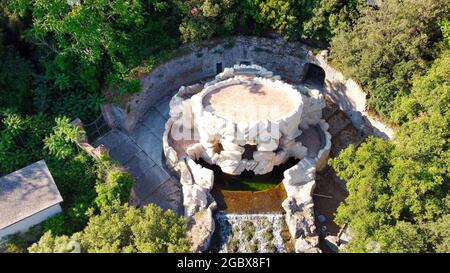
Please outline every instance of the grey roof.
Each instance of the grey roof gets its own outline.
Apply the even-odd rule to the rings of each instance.
[[[4,176],[0,178],[0,229],[4,228],[63,201],[61,196],[44,160],[37,162],[12,173]]]

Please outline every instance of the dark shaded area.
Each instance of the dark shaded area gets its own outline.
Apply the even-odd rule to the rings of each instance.
[[[257,145],[245,144],[244,147],[244,153],[242,155],[242,159],[253,160],[253,154],[256,150],[257,152]]]
[[[222,62],[217,62],[216,65],[216,74],[218,74],[222,72],[223,71],[223,67]]]
[[[300,161],[298,159],[290,158],[287,162],[279,166],[275,166],[273,170],[269,173],[262,175],[257,175],[252,171],[245,171],[240,175],[232,175],[223,173],[219,166],[215,165],[211,165],[201,159],[197,162],[202,166],[214,171],[214,186],[220,186],[221,190],[236,191],[255,191],[255,188],[250,185],[256,183],[273,184],[273,187],[276,187],[283,179],[283,175],[284,171],[292,167]]]
[[[306,63],[302,74],[301,77],[301,83],[307,84],[319,87],[323,87],[324,86],[325,78],[325,71],[319,66],[315,64],[310,63]]]

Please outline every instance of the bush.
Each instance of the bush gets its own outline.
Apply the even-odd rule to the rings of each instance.
[[[45,147],[49,152],[54,157],[59,160],[63,160],[74,154],[75,150],[74,143],[81,138],[82,134],[82,130],[78,127],[72,125],[67,117],[57,117],[55,120],[56,124],[51,135],[44,139]]]
[[[148,205],[142,209],[130,207],[128,204],[120,205],[116,203],[111,207],[107,208],[98,215],[91,217],[88,224],[82,232],[76,233],[70,237],[66,236],[54,236],[48,231],[40,240],[40,241],[29,248],[29,252],[69,252],[74,250],[74,246],[80,246],[80,251],[91,253],[106,252],[110,253],[127,252],[145,252],[150,253],[173,252],[188,252],[190,244],[186,234],[187,223],[185,218],[179,217],[173,212],[169,210],[164,213],[161,208],[154,205]]]
[[[67,230],[65,226],[65,217],[63,213],[60,213],[48,219],[42,223],[42,227],[44,232],[50,231],[55,235],[63,235],[66,231]]]
[[[423,73],[426,69],[428,60],[433,59],[435,53],[432,49],[434,44],[440,41],[442,34],[439,27],[439,23],[444,18],[449,17],[447,0],[429,0],[419,1],[409,0],[405,1],[387,0],[382,3],[379,9],[366,8],[362,10],[362,15],[356,22],[353,27],[340,30],[331,42],[331,56],[340,69],[347,75],[367,87],[369,95],[369,107],[387,119],[394,108],[394,102],[396,98],[408,95],[411,87],[413,75]]]
[[[119,201],[120,203],[124,203],[128,202],[133,184],[133,178],[127,173],[122,170],[107,170],[106,181],[97,183],[96,188],[97,196],[95,201],[100,210],[102,211],[113,205],[113,203]]]

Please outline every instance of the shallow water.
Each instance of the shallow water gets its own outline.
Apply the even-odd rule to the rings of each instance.
[[[215,214],[215,219],[217,224],[219,240],[219,247],[218,252],[223,253],[231,253],[235,252],[244,253],[269,253],[273,252],[282,253],[287,252],[287,239],[282,236],[283,231],[286,227],[283,213],[270,213],[240,214],[228,213],[220,211]]]

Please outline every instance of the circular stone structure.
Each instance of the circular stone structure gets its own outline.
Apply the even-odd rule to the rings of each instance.
[[[290,158],[298,159],[298,163],[284,171],[282,183],[287,196],[281,205],[286,212],[285,217],[291,236],[295,241],[295,251],[300,252],[318,252],[318,237],[315,229],[312,193],[315,185],[315,172],[325,167],[331,145],[331,136],[327,131],[329,126],[321,117],[325,102],[320,90],[310,89],[303,85],[295,86],[282,81],[280,77],[262,67],[255,65],[236,65],[232,68],[227,68],[212,80],[202,85],[182,86],[170,101],[170,117],[167,121],[163,138],[163,149],[168,165],[179,174],[183,192],[183,204],[185,208],[185,214],[190,220],[188,233],[193,242],[192,252],[205,251],[208,247],[215,228],[213,213],[217,205],[210,192],[214,183],[214,172],[198,163],[200,159],[211,165],[218,165],[224,174],[239,175],[245,170],[258,174],[267,174]]]
[[[281,164],[293,155],[301,156],[307,150],[299,143],[295,143],[295,138],[299,136],[301,132],[298,127],[302,114],[303,104],[303,98],[300,92],[294,87],[276,78],[272,78],[244,75],[237,75],[224,80],[213,82],[191,98],[193,118],[199,137],[199,141],[205,149],[205,159],[208,163],[219,165],[224,173],[236,175],[240,174],[245,170],[252,171],[256,174],[265,174],[272,171],[273,167]]]
[[[288,116],[295,114],[299,110],[301,98],[299,100],[298,92],[291,89],[284,89],[273,82],[263,78],[247,77],[239,76],[228,83],[224,81],[225,86],[211,89],[208,93],[204,94],[202,104],[210,113],[227,121],[235,123],[252,123],[266,120],[272,122],[277,122]],[[267,111],[260,113],[253,111],[256,104],[260,108],[267,107]]]

